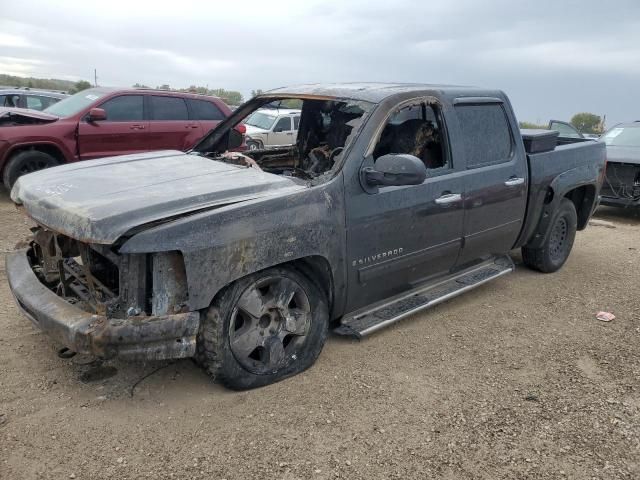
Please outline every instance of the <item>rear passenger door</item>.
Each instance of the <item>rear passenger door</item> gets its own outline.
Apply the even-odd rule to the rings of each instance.
[[[463,147],[462,151],[466,162],[466,178],[464,206],[464,242],[458,265],[462,265],[487,254],[499,254],[508,252],[514,244],[522,227],[526,206],[528,180],[527,163],[523,150],[516,148],[515,135],[520,132],[514,132],[515,118],[500,98],[469,99],[456,99],[455,110],[459,126],[459,141]]]
[[[190,119],[186,102],[184,98],[164,95],[147,95],[147,102],[150,115],[149,137],[150,149],[157,150],[163,150],[168,149],[185,151],[195,144],[203,135],[203,131],[199,121]]]
[[[223,120],[227,117],[212,101],[201,99],[188,98],[187,100],[190,112],[190,118],[195,121],[199,122],[204,135],[220,123]]]
[[[144,102],[142,95],[134,94],[132,95],[122,95],[111,98],[95,107],[104,109],[107,115],[106,120],[93,122],[89,122],[86,117],[79,122],[78,131],[78,147],[80,158],[87,159],[141,152],[150,149],[147,138],[148,132],[148,123],[145,119]]]

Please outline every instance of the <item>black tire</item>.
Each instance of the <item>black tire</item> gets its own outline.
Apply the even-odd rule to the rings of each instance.
[[[275,267],[240,279],[223,290],[202,315],[197,341],[196,360],[215,381],[235,390],[251,389],[276,382],[304,371],[314,363],[325,343],[328,332],[328,306],[324,293],[303,274],[291,268]],[[295,290],[288,301],[284,300]],[[290,314],[295,310],[295,316]]]
[[[549,225],[545,241],[541,247],[537,248],[522,247],[522,252],[523,262],[530,268],[546,273],[551,273],[560,269],[564,264],[568,258],[574,242],[577,228],[577,216],[575,205],[569,199],[563,198],[558,208],[554,213]]]
[[[5,187],[10,191],[17,179],[21,176],[35,171],[40,170],[58,165],[57,160],[52,156],[44,152],[33,150],[27,150],[16,154],[9,160],[4,169],[3,174],[3,182]]]
[[[248,150],[260,150],[264,148],[264,147],[261,141],[257,140],[250,140],[246,142]]]

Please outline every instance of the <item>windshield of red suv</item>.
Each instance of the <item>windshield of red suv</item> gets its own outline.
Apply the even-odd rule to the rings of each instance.
[[[52,105],[44,110],[44,112],[61,117],[68,117],[74,115],[93,104],[97,100],[109,93],[107,90],[97,88],[80,91],[79,92]]]

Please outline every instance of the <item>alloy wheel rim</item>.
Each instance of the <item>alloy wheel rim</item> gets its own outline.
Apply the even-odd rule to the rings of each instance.
[[[311,309],[309,299],[300,285],[289,277],[268,277],[253,283],[241,294],[231,315],[229,327],[229,342],[231,351],[240,365],[252,373],[261,374],[273,373],[280,369],[285,368],[297,360],[300,350],[309,331],[311,320]]]

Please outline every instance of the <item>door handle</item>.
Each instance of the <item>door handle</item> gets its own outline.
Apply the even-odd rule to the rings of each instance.
[[[516,186],[524,184],[525,180],[524,178],[516,177],[512,177],[503,183],[505,184],[503,185],[511,187],[512,186]]]
[[[185,128],[190,129],[188,128],[194,129],[198,128],[198,125],[196,124],[187,124],[189,125],[185,125]]]
[[[135,129],[139,129],[141,130],[145,128],[144,125],[140,124],[134,124],[130,126],[130,129],[134,130]]]
[[[461,194],[457,194],[447,193],[449,194],[444,194],[441,196],[435,199],[435,203],[439,205],[448,205],[454,203],[461,202],[462,198]]]

